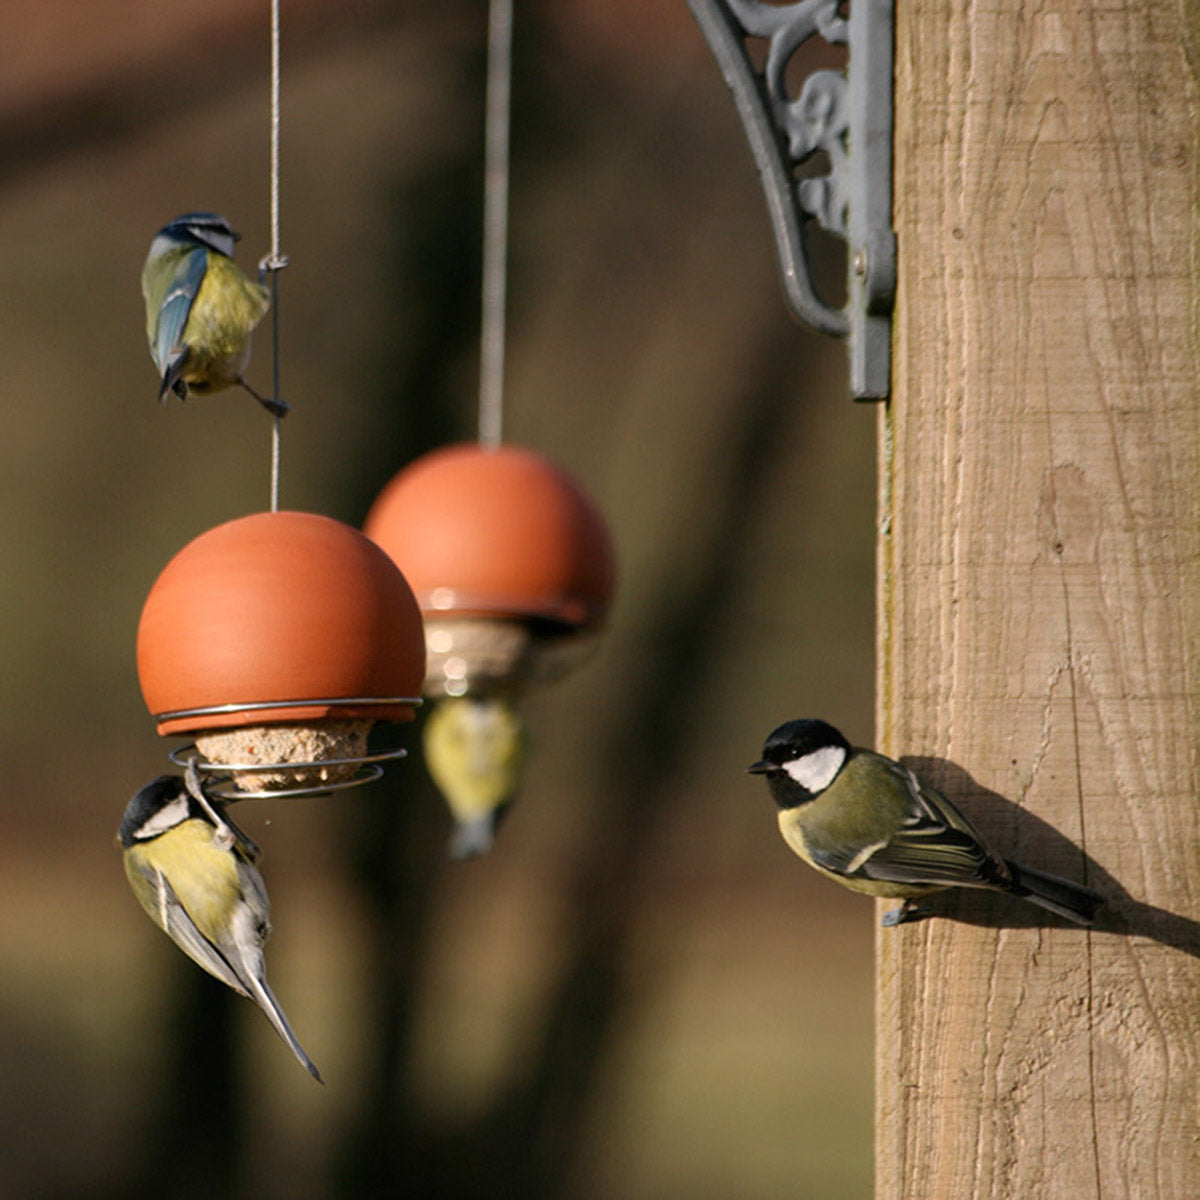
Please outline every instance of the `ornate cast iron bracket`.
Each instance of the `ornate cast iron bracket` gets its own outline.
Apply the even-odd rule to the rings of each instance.
[[[851,390],[856,399],[886,398],[890,380],[890,321],[895,289],[895,235],[891,227],[892,180],[893,0],[815,0],[773,5],[755,0],[687,0],[732,92],[762,180],[789,305],[800,319],[818,331],[848,339]],[[818,295],[809,260],[805,228],[812,220],[847,244],[847,303],[839,309]],[[794,97],[789,94],[784,75],[797,48],[814,36],[848,48],[848,72],[823,69],[810,72]],[[829,172],[798,179],[797,169],[821,150],[827,158]],[[748,54],[748,39],[767,41],[765,66],[758,71]]]

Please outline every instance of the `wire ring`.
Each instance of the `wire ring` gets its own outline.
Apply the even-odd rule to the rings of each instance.
[[[155,721],[159,723],[194,717],[223,715],[243,712],[250,713],[276,709],[326,707],[406,706],[419,707],[424,701],[419,697],[337,697],[327,698],[283,699],[266,701],[229,703],[153,714]]]
[[[280,763],[217,763],[198,758],[194,742],[171,750],[168,757],[176,766],[187,767],[190,762],[198,771],[204,771],[221,781],[208,785],[209,793],[225,801],[319,796],[361,785],[381,778],[384,772],[380,763],[405,757],[408,750],[401,748],[356,757]],[[350,777],[291,788],[265,789],[254,791],[244,790],[225,777],[233,772],[248,773],[295,770],[300,771],[323,767],[356,765],[359,769]]]
[[[198,769],[219,775],[231,772],[261,773],[284,770],[300,770],[332,766],[366,765],[398,759],[407,755],[407,749],[400,748],[361,756],[304,761],[267,763],[219,763],[196,758],[195,764]],[[186,767],[189,758],[195,757],[196,743],[190,743],[170,751],[168,758],[176,765]]]
[[[383,776],[383,768],[376,763],[364,764],[361,771],[350,778],[290,789],[268,789],[256,791],[244,791],[228,780],[210,785],[208,791],[213,795],[227,802],[261,799],[311,797],[323,796],[333,792],[344,790],[377,780]]]

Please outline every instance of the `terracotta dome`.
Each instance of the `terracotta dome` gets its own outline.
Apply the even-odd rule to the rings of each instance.
[[[391,555],[411,584],[423,612],[543,620],[576,630],[600,622],[608,610],[614,587],[614,553],[604,519],[576,482],[561,469],[533,451],[508,445],[492,450],[469,442],[439,449],[413,462],[386,485],[369,512],[363,529]]]
[[[411,589],[391,558],[362,533],[339,521],[307,512],[258,513],[212,528],[188,544],[168,563],[151,589],[142,612],[137,639],[138,672],[145,701],[162,735],[239,726],[327,719],[410,720],[423,683],[425,656],[422,618]],[[254,706],[252,711],[220,712],[222,706]]]

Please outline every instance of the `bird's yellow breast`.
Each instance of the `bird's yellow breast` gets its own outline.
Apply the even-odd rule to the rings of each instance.
[[[457,821],[466,821],[491,813],[510,799],[518,787],[522,756],[522,733],[520,719],[507,703],[494,699],[485,701],[463,698],[452,698],[439,702],[428,718],[424,732],[426,765],[434,781],[445,796]]]
[[[237,265],[225,257],[209,253],[207,270],[191,308],[181,339],[189,348],[188,360],[183,373],[184,379],[198,391],[213,390],[232,385],[245,368],[248,360],[250,335],[266,313],[269,303],[266,288],[246,278]]]
[[[216,941],[241,897],[237,859],[231,851],[216,844],[213,839],[214,828],[205,821],[193,819],[184,822],[144,845],[134,845],[126,854],[125,867],[133,890],[150,917],[161,927],[160,896],[152,881],[155,871],[166,878],[179,901],[202,934],[211,941]]]

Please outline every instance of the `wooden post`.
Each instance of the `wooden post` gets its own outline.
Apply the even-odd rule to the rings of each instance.
[[[878,933],[877,1200],[1200,1197],[1200,631],[1200,84],[1200,3],[1165,0],[902,0],[897,4],[896,211],[900,264],[893,403],[882,415],[878,729],[882,750],[927,756],[923,766],[1010,856],[1086,881],[1113,898],[1105,925],[1092,931],[1042,921],[1018,903],[965,892],[942,909],[951,916]]]

